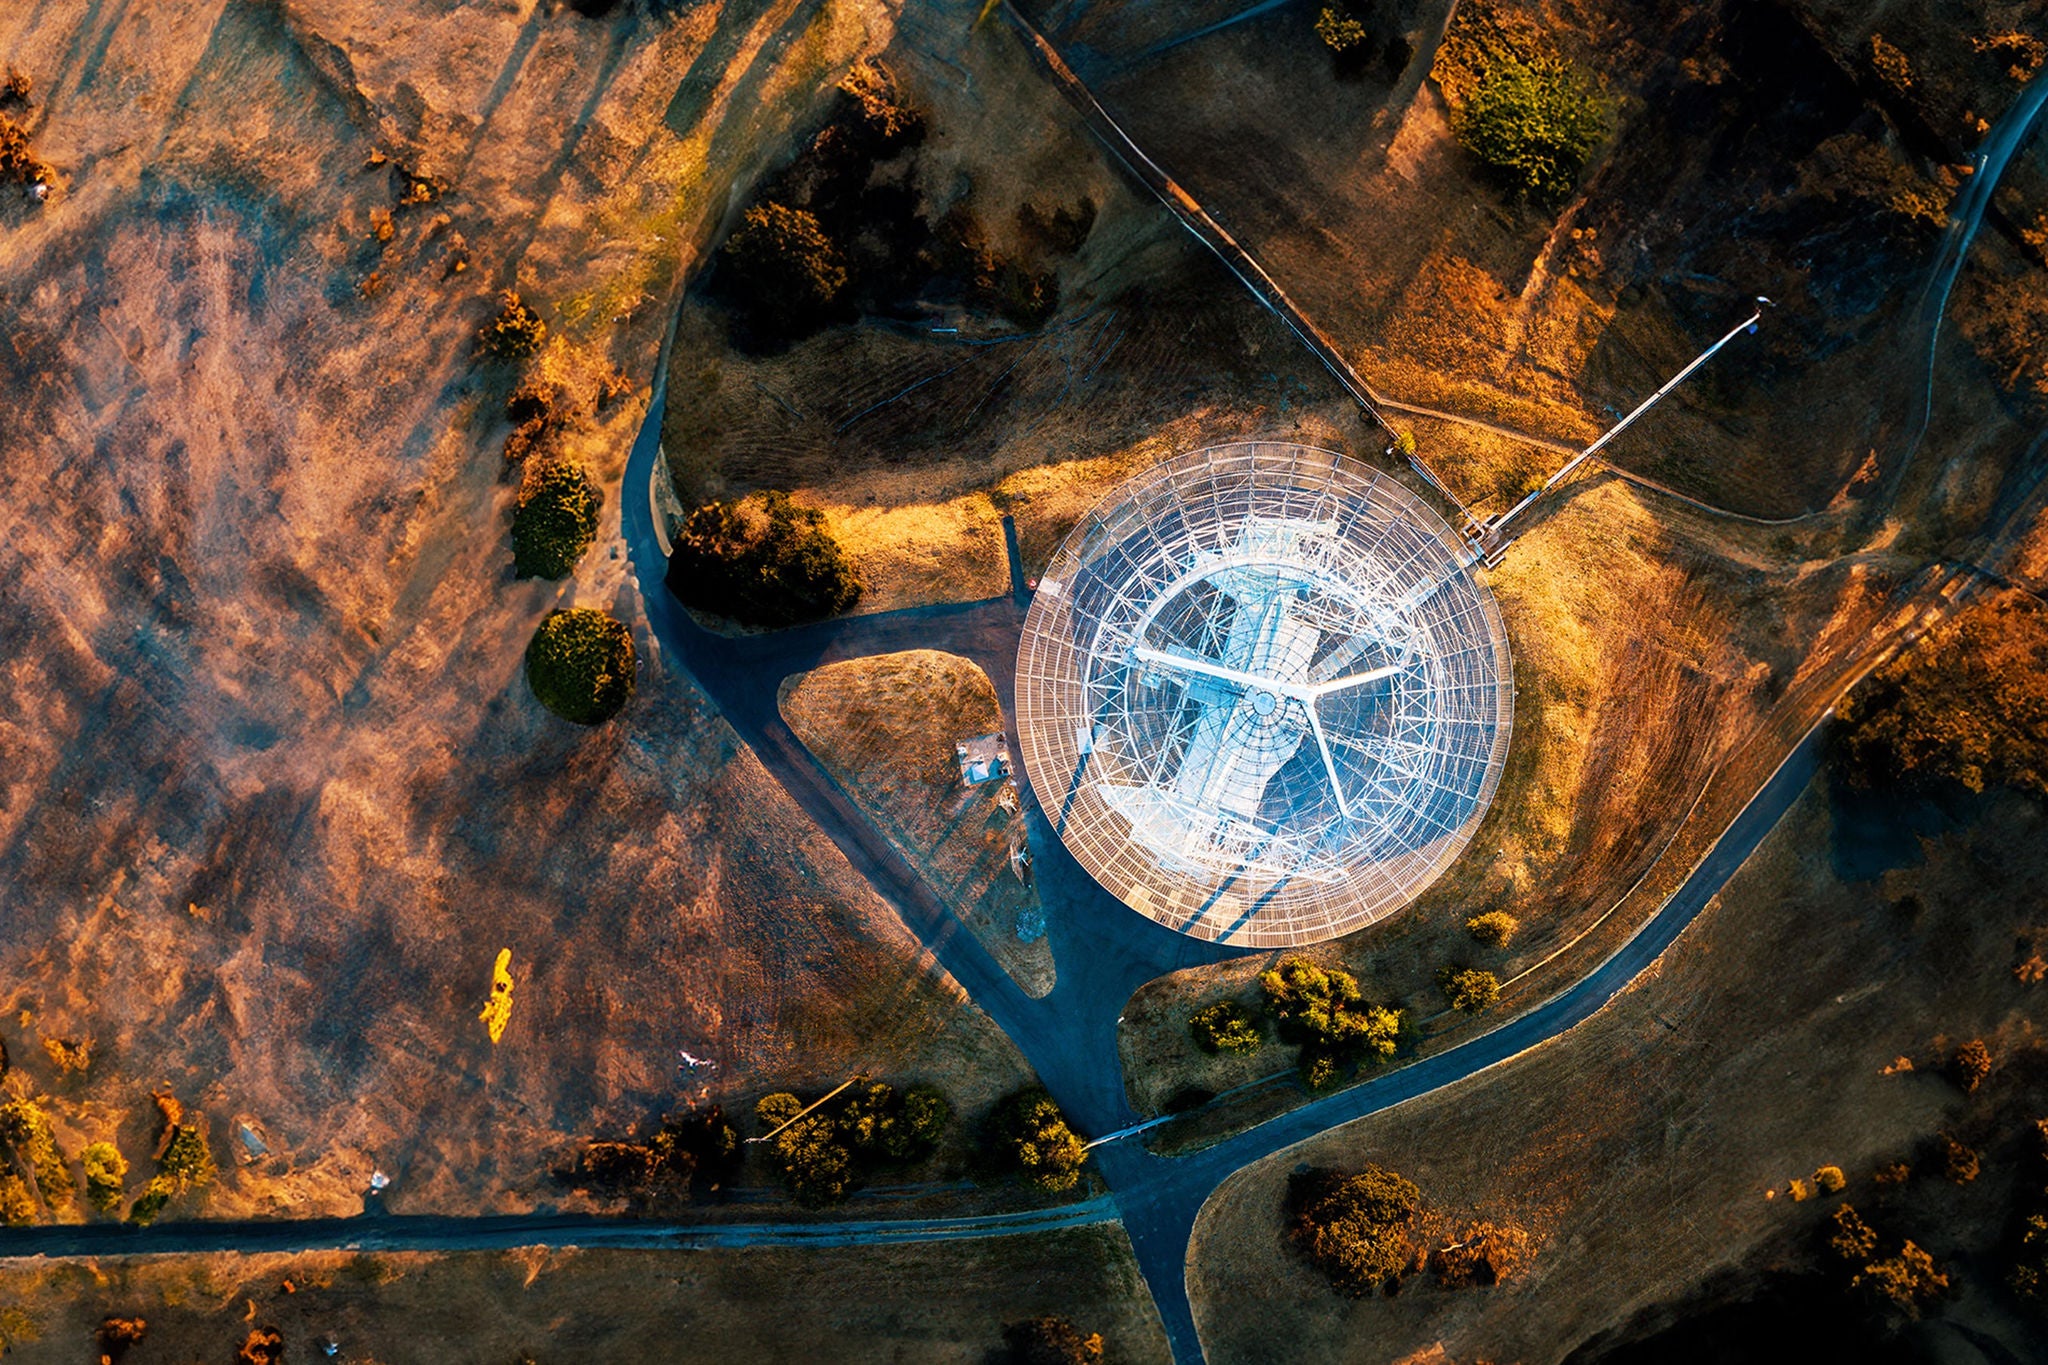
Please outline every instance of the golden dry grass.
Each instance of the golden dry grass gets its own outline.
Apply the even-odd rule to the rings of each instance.
[[[254,1324],[278,1327],[291,1360],[317,1360],[324,1337],[339,1341],[343,1360],[398,1365],[499,1365],[524,1358],[568,1362],[736,1359],[942,1361],[978,1360],[999,1345],[1003,1323],[1059,1314],[1103,1335],[1117,1360],[1133,1364],[1168,1360],[1163,1333],[1121,1229],[1111,1225],[987,1240],[873,1248],[731,1249],[677,1252],[517,1250],[502,1253],[171,1257],[123,1261],[0,1262],[0,1337],[10,1360],[65,1362],[88,1360],[93,1333],[105,1315],[142,1316],[149,1331],[128,1362],[229,1359]]]
[[[785,681],[780,702],[784,718],[845,792],[882,830],[1027,994],[1041,997],[1053,987],[1054,967],[1034,883],[1018,881],[1009,868],[1011,842],[1023,836],[1022,817],[1000,809],[1000,782],[970,787],[961,782],[953,745],[959,740],[1003,730],[1003,720],[992,683],[972,661],[937,651],[920,650],[831,664]],[[1034,936],[1029,942],[1018,935],[1025,925]]]
[[[889,38],[891,16],[871,5],[697,6],[669,21],[628,6],[595,23],[562,6],[453,7],[405,2],[102,8],[64,1],[0,9],[0,52],[58,97],[38,109],[40,150],[75,173],[62,200],[0,234],[0,289],[11,300],[0,504],[8,604],[0,620],[0,860],[9,900],[0,922],[0,1028],[16,1068],[51,1093],[65,1148],[112,1136],[133,1161],[151,1145],[149,1091],[166,1082],[210,1122],[225,1174],[210,1199],[179,1214],[353,1214],[371,1168],[392,1170],[398,1209],[518,1209],[558,1195],[544,1171],[566,1143],[708,1095],[675,1066],[679,1046],[718,1060],[719,1099],[834,1084],[853,1070],[942,1085],[966,1112],[1023,1078],[1020,1058],[651,644],[623,542],[605,538],[562,585],[510,579],[504,401],[517,376],[474,361],[472,340],[500,285],[515,284],[548,321],[554,343],[533,365],[573,412],[571,447],[605,488],[607,526],[645,395],[596,406],[600,377],[651,374],[675,280],[694,260],[730,185],[775,151],[832,72]],[[546,610],[604,605],[633,627],[642,658],[638,700],[617,722],[590,732],[550,719],[527,694],[520,655]],[[510,947],[519,1003],[497,1047],[476,1020],[498,950]],[[85,1076],[58,1077],[37,1042],[93,1036],[99,1053]],[[432,206],[394,209],[394,164],[441,183]],[[234,1163],[233,1115],[268,1134],[269,1159]],[[471,268],[448,273],[458,233]]]

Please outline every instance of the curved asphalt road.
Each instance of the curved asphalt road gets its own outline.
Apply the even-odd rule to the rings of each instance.
[[[351,1218],[171,1222],[144,1228],[114,1223],[0,1230],[0,1256],[117,1256],[216,1253],[255,1254],[337,1250],[458,1252],[496,1250],[530,1246],[675,1250],[763,1246],[829,1247],[997,1237],[1114,1221],[1118,1211],[1106,1195],[1040,1210],[955,1218],[844,1220],[804,1222],[694,1224],[590,1215],[546,1214],[464,1217],[371,1215]]]
[[[1115,1021],[1133,990],[1166,971],[1231,954],[1158,926],[1109,897],[1068,856],[1023,784],[1034,862],[1058,973],[1055,989],[1041,1001],[1026,997],[817,765],[776,713],[777,686],[789,674],[841,659],[911,648],[939,648],[974,659],[994,681],[1007,718],[1013,717],[1014,665],[1023,612],[1021,591],[999,599],[850,618],[763,636],[727,638],[703,630],[666,589],[667,554],[653,501],[666,375],[657,377],[652,406],[623,478],[622,526],[658,647],[688,668],[769,769],[1024,1054],[1054,1097],[1085,1132],[1116,1132],[1137,1120],[1125,1099]],[[1756,847],[1808,784],[1820,760],[1820,727],[1804,739],[1659,912],[1593,973],[1541,1006],[1468,1043],[1300,1107],[1193,1155],[1162,1158],[1126,1137],[1094,1149],[1162,1318],[1177,1362],[1199,1362],[1203,1357],[1184,1284],[1189,1234],[1204,1200],[1234,1171],[1333,1127],[1465,1079],[1558,1036],[1598,1011],[1662,953]]]

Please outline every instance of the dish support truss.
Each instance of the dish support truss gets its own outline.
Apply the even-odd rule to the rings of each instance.
[[[1180,455],[1129,481],[1076,528],[1041,581],[1020,648],[1017,701],[1024,768],[1062,839],[1089,872],[1133,908],[1186,933],[1253,946],[1284,946],[1340,936],[1408,904],[1468,842],[1495,791],[1511,728],[1511,672],[1501,615],[1442,519],[1390,478],[1329,452],[1283,443],[1242,443]]]

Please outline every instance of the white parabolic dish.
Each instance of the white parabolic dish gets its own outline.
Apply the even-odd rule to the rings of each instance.
[[[1513,694],[1506,632],[1496,602],[1474,575],[1461,541],[1433,510],[1387,475],[1331,452],[1274,441],[1216,446],[1171,458],[1125,483],[1074,528],[1041,579],[1026,621],[1015,680],[1021,759],[1043,812],[1083,868],[1129,907],[1183,933],[1249,947],[1291,946],[1340,936],[1407,906],[1465,848],[1490,805],[1509,744]]]

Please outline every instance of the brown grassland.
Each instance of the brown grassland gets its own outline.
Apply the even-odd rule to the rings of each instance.
[[[519,1360],[885,1359],[909,1362],[977,1360],[999,1346],[1004,1323],[1057,1313],[1102,1336],[1114,1359],[1133,1365],[1167,1360],[1165,1340],[1121,1230],[1109,1225],[972,1242],[863,1248],[727,1249],[678,1252],[527,1250],[500,1253],[216,1256],[0,1265],[0,1350],[25,1363],[91,1359],[93,1335],[106,1314],[143,1317],[146,1339],[123,1358],[130,1364],[228,1358],[255,1325],[276,1327],[290,1360],[318,1359],[322,1339],[339,1341],[342,1360],[397,1365],[496,1365]]]
[[[1023,837],[1022,815],[1006,813],[997,802],[1003,783],[966,787],[960,777],[953,746],[960,739],[1002,731],[1004,724],[993,685],[983,671],[970,660],[937,651],[919,650],[835,663],[786,679],[780,701],[782,716],[847,796],[874,822],[1027,993],[1040,998],[1054,985],[1054,967],[1034,883],[1017,879],[1010,869],[1011,839]]]
[[[692,685],[652,652],[617,526],[618,476],[645,400],[601,397],[620,370],[646,384],[672,295],[727,195],[858,55],[888,40],[890,15],[863,5],[700,6],[671,21],[628,5],[599,20],[560,6],[203,3],[113,9],[69,0],[0,11],[0,57],[34,77],[34,144],[61,176],[52,202],[0,225],[0,287],[11,343],[1,348],[0,597],[0,1000],[8,1052],[24,1083],[48,1092],[64,1148],[110,1136],[138,1163],[152,1143],[150,1092],[163,1087],[210,1120],[223,1180],[177,1214],[351,1213],[373,1167],[396,1175],[395,1207],[449,1212],[530,1207],[563,1145],[704,1094],[676,1068],[678,1047],[715,1059],[721,1097],[832,1084],[854,1070],[940,1082],[962,1103],[1022,1079],[1019,1057],[743,749]],[[503,287],[518,287],[549,325],[549,346],[524,371],[556,391],[559,452],[584,460],[605,495],[605,531],[571,580],[513,582],[505,527],[518,475],[502,455],[514,370],[478,361],[471,341]],[[567,603],[610,607],[635,629],[640,694],[617,723],[583,732],[543,713],[520,677],[521,652],[542,614]],[[512,949],[514,1014],[495,1049],[477,1018],[498,950]],[[41,1039],[92,1040],[88,1072],[59,1077]],[[233,1162],[238,1118],[266,1136],[263,1162]]]

